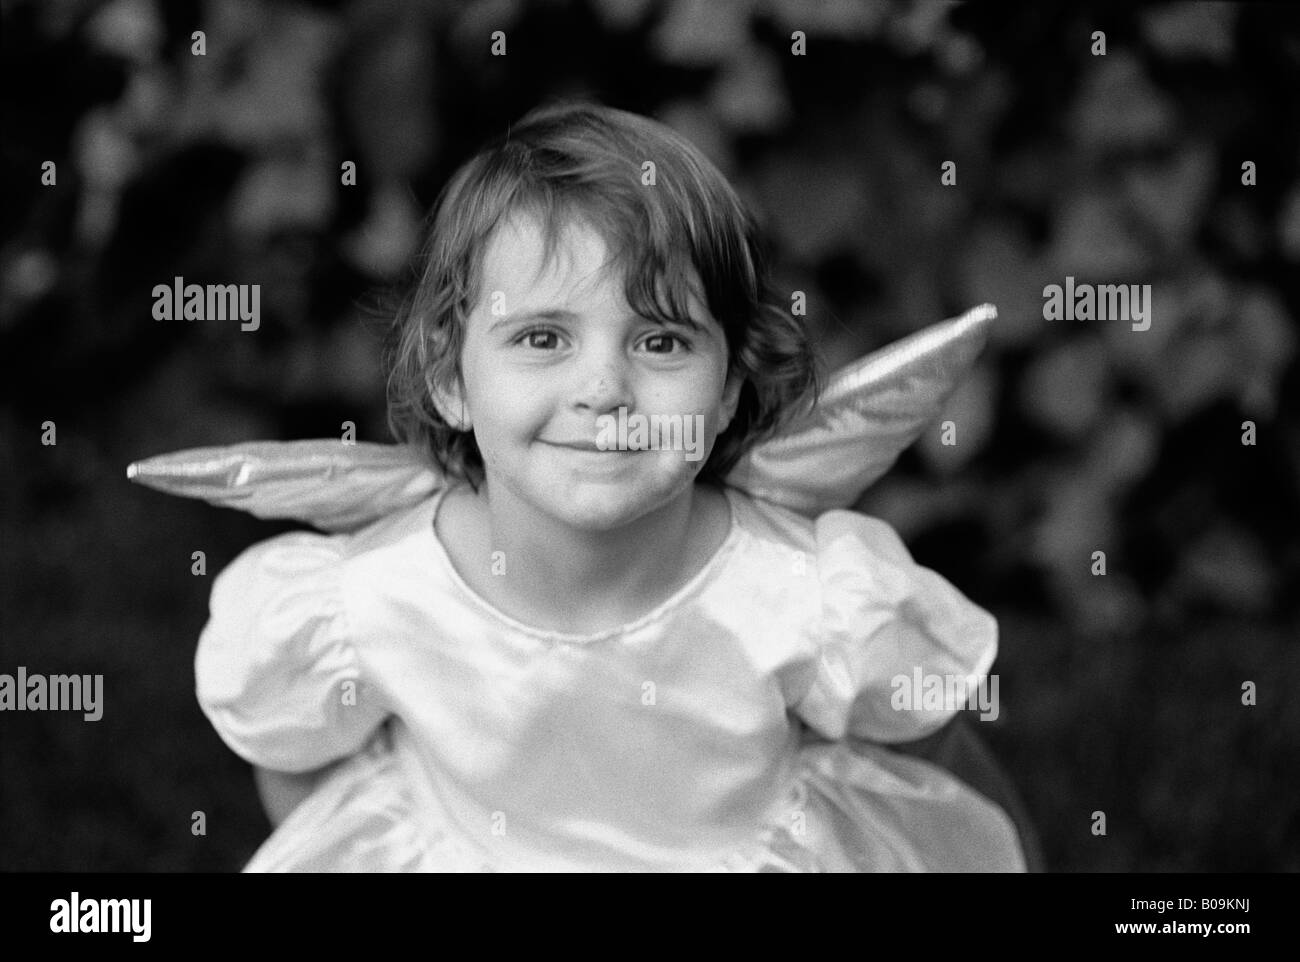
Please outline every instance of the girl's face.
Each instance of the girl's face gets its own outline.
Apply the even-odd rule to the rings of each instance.
[[[480,299],[468,318],[461,359],[462,383],[438,399],[445,418],[473,429],[484,463],[489,488],[575,528],[599,532],[626,525],[686,494],[735,410],[741,383],[728,377],[725,333],[698,297],[691,298],[692,325],[666,325],[633,314],[622,293],[623,279],[605,271],[606,246],[597,231],[577,221],[568,225],[552,264],[543,271],[543,235],[533,218],[521,217],[503,223],[485,252]],[[601,434],[624,407],[630,427],[643,415],[680,416],[681,425],[700,429],[700,437],[678,431],[678,446],[651,450],[607,450],[609,433]]]

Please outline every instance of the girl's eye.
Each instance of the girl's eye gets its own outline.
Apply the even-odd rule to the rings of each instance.
[[[674,352],[672,345],[677,344],[683,349],[688,347],[685,341],[675,335],[669,334],[657,334],[646,338],[643,344],[648,352],[652,353],[665,354]]]
[[[552,349],[558,346],[558,339],[555,332],[543,329],[534,329],[526,332],[520,336],[519,341],[525,343],[529,347],[544,350]]]

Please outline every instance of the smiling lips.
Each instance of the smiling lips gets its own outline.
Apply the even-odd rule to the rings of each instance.
[[[595,453],[638,453],[636,449],[603,448],[599,447],[593,442],[577,441],[569,442],[549,441],[543,440],[542,443],[552,446],[561,447],[579,451]]]

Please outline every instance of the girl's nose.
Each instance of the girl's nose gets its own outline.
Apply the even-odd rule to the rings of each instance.
[[[623,364],[606,361],[587,368],[581,373],[576,402],[578,406],[599,413],[616,410],[621,406],[632,407],[629,377]]]

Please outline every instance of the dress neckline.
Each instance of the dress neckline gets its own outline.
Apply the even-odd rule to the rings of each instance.
[[[540,628],[524,623],[500,610],[471,587],[458,572],[436,530],[435,524],[438,510],[445,495],[461,485],[451,485],[440,489],[431,496],[422,512],[424,537],[431,543],[428,552],[459,591],[486,614],[508,628],[540,640],[555,643],[585,645],[634,632],[662,618],[684,602],[712,577],[738,542],[741,529],[733,492],[726,486],[719,487],[726,501],[729,515],[728,530],[722,542],[696,573],[669,597],[647,612],[628,622],[598,632],[588,633],[573,633]]]

